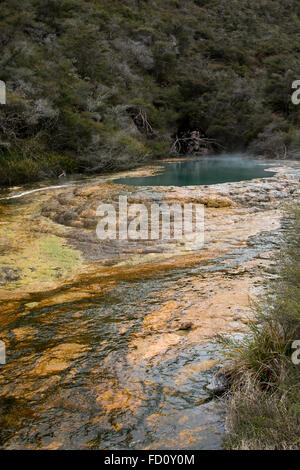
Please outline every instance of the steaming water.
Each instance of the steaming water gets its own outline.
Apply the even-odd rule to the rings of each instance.
[[[180,186],[203,185],[209,185],[230,182],[236,182],[260,178],[273,176],[275,173],[266,170],[275,164],[267,161],[263,161],[256,158],[251,158],[247,157],[243,154],[224,154],[205,157],[195,160],[189,160],[166,165],[162,173],[153,176],[143,177],[124,178],[116,180],[117,183],[139,186]]]

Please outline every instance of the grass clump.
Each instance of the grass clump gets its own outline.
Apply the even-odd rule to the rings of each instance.
[[[158,0],[151,2],[132,0],[92,0],[85,2],[78,0],[26,0],[26,10],[19,10],[17,0],[1,3],[1,36],[0,79],[6,83],[7,103],[0,107],[0,185],[10,185],[78,172],[84,173],[101,172],[134,167],[142,162],[169,156],[174,141],[188,132],[197,131],[215,143],[213,150],[223,148],[228,150],[243,149],[273,158],[299,158],[299,107],[291,102],[292,82],[300,76],[300,39],[295,33],[300,27],[300,6],[298,0],[280,0],[249,2],[249,0],[205,1]]]
[[[277,261],[276,276],[270,282],[265,296],[255,306],[255,319],[249,326],[251,332],[241,340],[233,340],[222,337],[220,340],[225,348],[232,387],[228,397],[227,436],[223,445],[228,449],[282,449],[300,449],[300,365],[294,364],[291,358],[293,352],[292,343],[300,338],[300,206],[289,208],[289,221],[288,228],[283,237],[282,246]]]

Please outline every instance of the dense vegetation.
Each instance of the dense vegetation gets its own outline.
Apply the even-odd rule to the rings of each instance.
[[[300,77],[300,5],[298,0],[92,0],[24,0],[21,5],[17,0],[0,1],[0,78],[7,83],[7,105],[0,106],[0,185],[36,180],[48,176],[57,176],[63,173],[105,171],[125,168],[150,159],[168,155],[176,138],[197,130],[210,144],[228,149],[245,148],[271,157],[296,156],[300,143],[300,108],[291,103],[291,83]]]
[[[298,206],[291,210],[288,234],[284,238],[280,255],[277,261],[273,279],[270,283],[267,294],[256,307],[256,321],[250,325],[251,333],[241,341],[223,340],[227,349],[227,356],[230,362],[229,368],[232,381],[232,391],[229,398],[229,413],[227,427],[229,433],[225,444],[228,449],[299,449],[300,445],[300,365],[291,360],[293,352],[300,361],[300,353],[293,349],[293,341],[300,341],[300,210]]]

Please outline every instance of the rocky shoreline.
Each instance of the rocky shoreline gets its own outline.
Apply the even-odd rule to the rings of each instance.
[[[146,274],[150,265],[150,271],[155,272],[195,265],[224,255],[234,249],[246,246],[250,238],[262,232],[279,229],[282,203],[297,198],[299,194],[299,170],[296,163],[291,162],[291,166],[278,167],[274,177],[234,183],[195,187],[129,187],[112,182],[118,175],[96,182],[79,184],[61,189],[48,190],[23,197],[17,205],[2,205],[0,246],[0,291],[2,300],[23,299],[47,290],[54,292],[61,287],[94,278],[96,272],[110,279],[125,275],[131,276],[132,265],[137,276],[140,269],[142,276]],[[132,242],[115,240],[99,241],[95,231],[97,223],[96,210],[100,203],[113,203],[116,207],[119,195],[126,195],[129,202],[149,204],[162,201],[185,203],[191,202],[205,205],[205,248],[195,252],[189,251],[189,247],[177,242],[167,244],[160,241],[142,241]],[[45,262],[48,250],[53,259],[48,272],[44,269],[38,278],[34,248],[43,254],[41,262]],[[152,167],[129,172],[127,176],[151,174],[161,168]],[[33,255],[30,261],[30,249]],[[14,238],[17,232],[18,238]]]

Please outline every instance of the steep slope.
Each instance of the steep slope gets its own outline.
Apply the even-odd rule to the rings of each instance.
[[[183,0],[89,0],[24,0],[21,11],[17,0],[0,1],[0,78],[7,84],[7,105],[0,107],[0,184],[18,183],[71,172],[107,171],[130,167],[149,159],[169,155],[170,149],[184,152],[189,150],[184,143],[179,147],[172,146],[177,137],[188,136],[194,131],[214,148],[248,148],[271,157],[288,155],[295,156],[300,145],[300,108],[291,103],[291,83],[300,77],[300,3],[296,0]]]

